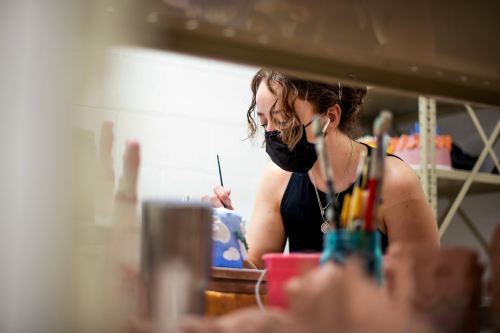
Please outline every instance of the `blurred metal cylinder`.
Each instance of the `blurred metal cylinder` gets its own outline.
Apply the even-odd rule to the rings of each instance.
[[[204,314],[205,308],[205,298],[204,293],[209,277],[211,264],[212,238],[212,207],[202,202],[190,202],[149,200],[142,203],[142,236],[141,269],[146,287],[150,314],[171,322],[183,314]]]

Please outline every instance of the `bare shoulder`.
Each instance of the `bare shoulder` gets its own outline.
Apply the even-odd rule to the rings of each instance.
[[[274,199],[280,202],[283,195],[287,185],[292,173],[285,171],[280,168],[274,163],[271,160],[266,166],[263,171],[259,192],[259,197],[265,200],[270,199]]]
[[[271,160],[264,169],[262,177],[262,185],[271,187],[275,188],[277,186],[281,186],[284,184],[288,183],[292,173],[283,170],[274,163]]]
[[[435,246],[439,246],[439,238],[436,222],[431,208],[424,193],[418,177],[415,171],[403,161],[393,157],[387,157],[384,175],[383,204],[382,216],[383,222],[383,230],[389,235],[389,244],[401,242],[405,243],[412,242],[417,242],[429,244]]]
[[[285,171],[278,166],[273,162],[269,161],[267,165],[265,166],[263,174],[263,177],[270,178],[271,178],[279,182],[290,178],[291,174],[291,172],[289,172]]]
[[[385,161],[386,168],[384,174],[384,200],[391,201],[401,201],[413,199],[421,199],[423,194],[419,179],[416,173],[409,165],[395,157],[387,157]]]

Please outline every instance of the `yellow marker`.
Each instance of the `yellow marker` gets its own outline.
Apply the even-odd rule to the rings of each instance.
[[[343,227],[346,227],[347,223],[348,216],[351,198],[351,194],[345,194],[343,202],[343,205],[340,218],[341,223]]]
[[[362,202],[361,199],[361,194],[362,188],[360,188],[363,174],[363,170],[366,166],[367,152],[363,150],[360,155],[357,167],[356,176],[356,181],[353,189],[348,211],[347,220],[347,227],[349,230],[353,230],[353,219],[361,217],[358,211],[362,210],[361,209]]]
[[[350,201],[349,211],[347,221],[347,226],[351,231],[353,228],[353,220],[362,218],[363,200],[362,196],[362,192],[363,192],[361,188],[356,186],[353,191],[353,193],[352,197]]]

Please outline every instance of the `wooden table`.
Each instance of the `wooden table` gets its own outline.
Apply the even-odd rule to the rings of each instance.
[[[257,305],[255,294],[255,286],[263,270],[251,269],[237,269],[213,267],[211,273],[211,279],[208,287],[206,291],[206,312],[207,316],[218,316],[224,314],[243,308]],[[264,277],[261,283],[259,293],[264,304],[266,303],[266,279]]]

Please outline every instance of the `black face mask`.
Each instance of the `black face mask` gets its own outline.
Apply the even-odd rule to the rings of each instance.
[[[282,142],[279,131],[275,131],[265,132],[266,150],[272,161],[285,171],[301,173],[307,173],[313,166],[317,159],[315,145],[307,141],[307,137],[304,129],[312,123],[303,126],[303,134],[300,140],[294,148],[293,150],[290,150],[286,144]]]

